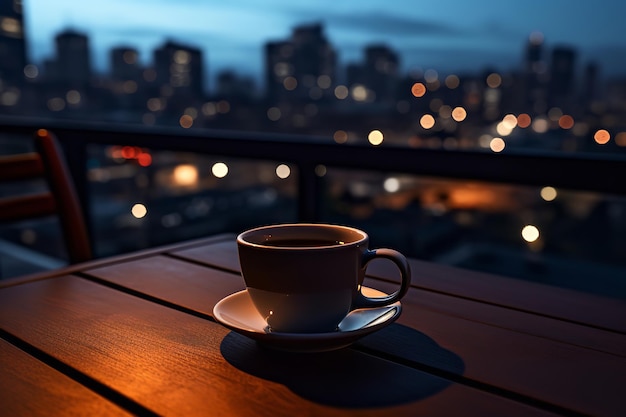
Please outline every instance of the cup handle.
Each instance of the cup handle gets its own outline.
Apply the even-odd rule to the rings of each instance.
[[[363,255],[362,260],[363,268],[366,268],[368,263],[375,258],[383,258],[391,260],[397,266],[400,271],[402,281],[399,290],[385,297],[370,298],[365,296],[359,291],[357,298],[353,304],[353,309],[360,308],[382,307],[399,301],[406,293],[410,287],[411,275],[410,266],[405,256],[396,250],[383,248],[381,249],[367,250]]]

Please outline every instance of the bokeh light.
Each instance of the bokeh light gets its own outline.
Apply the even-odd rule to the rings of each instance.
[[[366,87],[362,85],[357,85],[352,88],[352,89],[351,93],[352,97],[355,101],[362,102],[367,100],[368,96],[368,91]]]
[[[282,179],[285,179],[289,177],[291,173],[291,170],[288,165],[285,164],[281,164],[277,166],[276,171],[275,171],[277,176]]]
[[[392,193],[397,192],[400,188],[400,182],[397,178],[393,177],[389,177],[384,181],[383,186],[386,191],[390,193]]]
[[[182,115],[179,120],[179,123],[182,128],[191,128],[193,125],[193,119],[191,116],[187,115]]]
[[[596,143],[603,145],[609,142],[610,138],[611,137],[609,132],[608,131],[604,129],[599,129],[594,135],[594,139]]]
[[[346,86],[342,85],[338,85],[334,90],[334,93],[336,98],[341,100],[346,99],[349,95],[349,90]]]
[[[268,119],[272,121],[278,121],[281,117],[282,114],[280,109],[277,107],[270,107],[272,108],[268,109],[267,114]]]
[[[534,242],[538,239],[539,239],[540,234],[539,230],[536,226],[532,225],[525,225],[521,232],[522,238],[526,241],[530,243]]]
[[[426,87],[423,83],[419,82],[415,83],[414,83],[411,89],[411,92],[414,97],[418,98],[423,97],[426,93]]]
[[[182,164],[175,167],[173,171],[173,180],[177,185],[182,186],[191,186],[196,184],[198,180],[198,171],[196,167],[192,165],[188,164]]]
[[[288,76],[290,77],[286,77],[283,81],[283,86],[286,90],[291,91],[295,90],[296,89],[298,84],[297,79],[292,76]]]
[[[368,140],[371,144],[376,146],[382,144],[382,143],[384,139],[383,133],[379,130],[372,130],[368,135]]]
[[[424,114],[420,119],[420,126],[425,129],[430,129],[434,127],[435,123],[435,119],[432,115],[428,114]]]
[[[457,75],[451,74],[453,75],[448,75],[445,79],[445,85],[450,89],[456,89],[460,84],[460,79]]]
[[[455,107],[452,112],[452,117],[455,121],[460,122],[466,119],[467,115],[467,111],[462,107]]]
[[[563,115],[559,118],[558,122],[559,126],[563,129],[570,129],[574,127],[575,122],[572,116],[568,115]]]
[[[224,178],[228,173],[229,169],[227,165],[222,162],[218,162],[213,165],[211,170],[213,175],[218,178]]]
[[[338,130],[334,132],[333,137],[334,141],[339,144],[343,144],[347,142],[348,140],[348,133],[343,130]]]
[[[542,117],[541,117],[534,119],[531,125],[533,130],[537,133],[545,133],[549,130],[549,125],[548,120]]]
[[[487,76],[486,80],[486,84],[491,88],[497,88],[501,86],[502,80],[501,76],[496,73],[492,73]]]
[[[521,128],[526,128],[530,126],[532,122],[532,119],[529,114],[523,113],[517,116],[517,126]]]
[[[548,186],[541,188],[540,194],[542,198],[546,201],[552,201],[556,199],[557,195],[557,191],[554,187]]]
[[[505,148],[506,145],[504,140],[502,138],[496,137],[490,141],[489,146],[492,151],[496,153],[502,152]]]
[[[134,217],[139,219],[145,217],[147,214],[147,209],[145,205],[138,203],[131,208],[131,213]]]

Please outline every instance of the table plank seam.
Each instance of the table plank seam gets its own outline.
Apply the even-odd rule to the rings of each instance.
[[[509,400],[550,412],[569,417],[584,417],[588,415],[551,403],[513,391],[476,380],[448,371],[396,355],[375,349],[369,348],[358,342],[351,347],[358,351],[405,366],[472,388],[505,398]]]
[[[426,306],[419,306],[426,310],[431,311],[437,314],[441,314],[463,320],[513,332],[526,335],[531,337],[538,338],[572,346],[579,348],[588,350],[599,353],[613,356],[617,358],[626,358],[626,353],[625,355],[591,347],[586,345],[562,340],[558,338],[550,337],[514,328],[513,326],[509,327],[490,322],[474,319],[457,314],[454,314],[449,312]],[[593,329],[595,330],[604,331],[600,329]],[[624,340],[626,343],[626,338]]]
[[[231,234],[218,234],[210,237],[198,239],[180,243],[175,243],[156,248],[147,248],[140,251],[127,254],[123,254],[108,258],[96,259],[78,264],[70,265],[54,270],[46,271],[0,280],[0,289],[28,283],[75,273],[78,271],[99,268],[122,261],[137,260],[153,256],[156,254],[168,255],[168,250],[185,250],[209,244],[217,243],[228,240],[233,238]]]
[[[84,272],[80,272],[75,274],[77,276],[97,284],[99,284],[135,297],[169,308],[207,320],[214,322],[216,322],[212,316],[180,305],[142,292],[95,276],[90,275]]]
[[[624,332],[603,326],[566,318],[512,306],[480,299],[473,297],[465,296],[448,292],[420,286],[416,285],[411,285],[412,288],[457,298],[465,300],[501,308],[533,315],[565,322],[608,332],[620,335],[626,335],[626,332]],[[388,280],[373,276],[368,276],[368,278],[391,283],[397,283],[392,280]]]
[[[26,353],[39,361],[57,371],[109,401],[134,415],[151,416],[158,416],[158,414],[150,410],[134,400],[120,392],[104,384],[71,366],[58,359],[3,329],[0,329],[0,338]]]
[[[231,273],[236,275],[241,276],[241,271],[236,269],[230,268],[217,264],[211,263],[204,261],[196,259],[191,258],[174,253],[166,252],[161,255],[165,256],[192,264],[204,267],[210,267],[210,268],[224,272]]]

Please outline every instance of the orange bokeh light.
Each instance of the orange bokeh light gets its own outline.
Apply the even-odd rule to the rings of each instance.
[[[605,144],[609,142],[610,138],[610,134],[607,130],[603,129],[599,129],[594,135],[594,139],[596,143],[604,145]]]
[[[559,126],[563,129],[571,129],[574,125],[574,120],[572,116],[568,115],[564,115],[559,118],[558,122]]]
[[[517,126],[521,128],[526,128],[530,126],[532,122],[532,121],[531,117],[527,114],[523,113],[517,116]]]
[[[426,93],[426,87],[423,83],[419,82],[415,83],[414,83],[411,89],[413,96],[418,97],[416,98],[423,97]]]
[[[192,127],[193,123],[193,119],[191,116],[187,115],[180,116],[179,123],[182,128],[188,128]]]

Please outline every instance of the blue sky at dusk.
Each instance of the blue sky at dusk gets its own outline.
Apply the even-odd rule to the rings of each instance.
[[[373,43],[387,45],[400,53],[403,71],[416,67],[424,69],[433,68],[443,73],[478,71],[488,66],[501,70],[517,68],[520,64],[525,43],[531,31],[539,31],[544,34],[547,47],[567,45],[578,48],[581,65],[593,58],[601,65],[602,74],[626,74],[626,39],[624,35],[623,18],[626,14],[626,1],[622,0],[527,0],[522,2],[483,0],[422,1],[418,0],[291,0],[231,0],[227,1],[197,0],[23,0],[30,58],[35,62],[54,55],[53,36],[64,29],[71,28],[87,34],[92,48],[92,60],[97,70],[108,71],[108,49],[125,44],[137,48],[143,61],[148,64],[152,58],[152,50],[170,39],[202,49],[212,77],[220,69],[231,68],[242,74],[261,76],[263,69],[263,46],[267,41],[287,39],[290,35],[292,28],[300,24],[323,23],[328,40],[335,46],[341,65],[361,60],[364,46]]]

